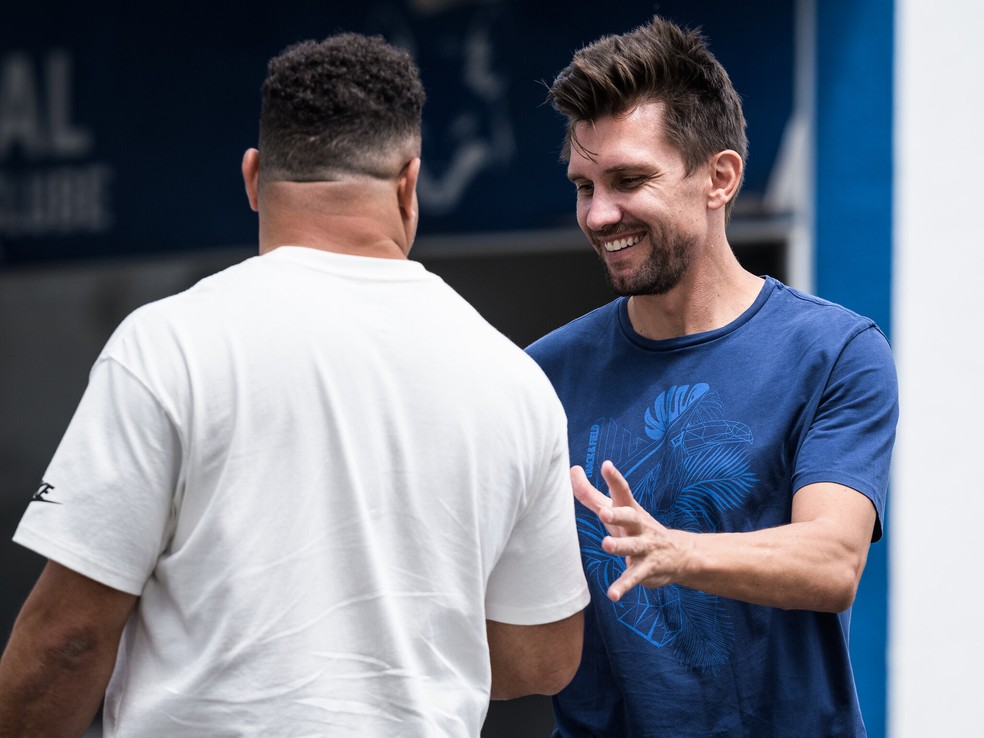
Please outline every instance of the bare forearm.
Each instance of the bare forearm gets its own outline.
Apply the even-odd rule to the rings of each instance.
[[[81,736],[88,728],[98,710],[115,664],[118,646],[125,623],[137,600],[137,596],[117,591],[74,572],[54,562],[49,562],[20,612],[0,662],[0,738]]]
[[[611,492],[610,499],[591,486],[579,466],[572,469],[575,496],[598,515],[611,534],[601,542],[606,552],[625,558],[626,569],[607,591],[610,598],[618,602],[633,586],[661,587],[673,583],[750,603],[783,608],[838,612],[850,607],[856,594],[876,519],[876,511],[868,498],[849,487],[825,482],[805,486],[793,496],[791,523],[758,531],[726,533],[696,533],[666,528],[636,502],[626,481],[610,461],[603,462],[602,471]]]
[[[0,663],[0,738],[12,738],[16,736],[82,736],[91,724],[98,710],[113,667],[115,653],[108,655],[94,653],[86,644],[69,642],[58,647],[40,649],[30,642],[27,634],[15,632]]]
[[[865,562],[864,552],[859,553],[842,544],[826,530],[827,522],[793,523],[773,529],[744,533],[696,534],[673,531],[680,539],[680,570],[674,581],[684,586],[755,604],[782,608],[834,612],[842,611],[852,604]]]

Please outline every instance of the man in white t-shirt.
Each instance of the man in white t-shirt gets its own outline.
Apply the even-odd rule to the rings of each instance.
[[[568,683],[581,659],[582,611],[588,600],[575,534],[564,411],[540,369],[433,274],[406,258],[416,232],[422,87],[410,57],[375,37],[343,34],[290,47],[271,61],[263,92],[259,148],[245,152],[243,171],[250,205],[259,213],[260,254],[181,293],[138,309],[119,326],[92,368],[88,387],[14,538],[50,560],[18,617],[0,666],[0,735],[82,735],[101,705],[106,736],[331,735],[478,736],[490,700],[558,691]]]

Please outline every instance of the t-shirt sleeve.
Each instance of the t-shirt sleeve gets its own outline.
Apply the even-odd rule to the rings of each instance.
[[[896,370],[888,341],[877,328],[872,327],[862,331],[847,343],[834,365],[812,424],[799,451],[792,489],[797,490],[811,483],[831,482],[851,487],[871,499],[878,515],[873,541],[881,537],[890,471],[890,464],[898,417],[898,388]]]
[[[549,451],[537,486],[529,497],[527,505],[520,515],[504,550],[490,576],[486,596],[486,614],[488,619],[515,625],[534,625],[554,622],[575,614],[588,604],[590,597],[581,564],[576,528],[566,434],[566,420],[558,402],[559,421],[552,426],[556,431],[547,447]]]
[[[14,541],[89,578],[130,594],[140,595],[166,543],[180,463],[180,440],[173,423],[148,388],[115,360],[103,357],[94,365],[86,390],[35,495],[14,534]]]

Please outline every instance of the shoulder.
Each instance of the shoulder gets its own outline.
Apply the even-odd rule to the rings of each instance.
[[[875,321],[842,305],[796,289],[770,278],[774,288],[757,322],[758,329],[768,336],[770,343],[783,346],[800,355],[825,356],[834,362],[846,349],[855,350],[859,348],[889,357],[892,352],[887,337]]]
[[[232,295],[241,292],[245,299],[256,299],[256,293],[250,290],[256,274],[262,273],[260,258],[254,257],[203,277],[180,292],[147,303],[137,308],[128,315],[119,327],[131,330],[139,330],[170,323],[177,323],[183,320],[195,323],[209,317],[213,308],[202,309],[209,303],[217,305],[232,303]]]
[[[169,363],[165,357],[171,356],[174,363],[181,363],[192,352],[190,346],[217,344],[228,332],[228,327],[242,322],[239,316],[243,305],[250,300],[257,301],[256,291],[242,286],[244,279],[248,282],[248,273],[254,269],[248,260],[201,279],[187,289],[137,307],[122,320],[103,347],[100,358],[113,358],[131,369],[158,361]],[[244,294],[242,299],[235,298],[236,294]]]
[[[758,326],[758,336],[768,341],[779,361],[806,371],[812,370],[826,377],[828,383],[837,384],[838,376],[854,386],[858,383],[853,379],[865,375],[865,385],[883,387],[894,392],[895,370],[892,348],[887,337],[874,320],[841,305],[776,282],[776,286],[764,322]]]
[[[822,333],[833,333],[846,334],[851,337],[873,327],[879,334],[881,331],[873,320],[839,304],[788,286],[779,281],[769,278],[774,284],[774,293],[770,302],[774,303],[773,308],[790,327],[801,327],[813,329],[820,329]]]

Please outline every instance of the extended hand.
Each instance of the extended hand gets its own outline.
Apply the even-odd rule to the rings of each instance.
[[[628,483],[610,460],[602,464],[601,471],[610,491],[610,498],[592,486],[581,467],[575,466],[570,470],[575,497],[598,516],[610,534],[601,543],[605,551],[625,558],[626,570],[608,589],[608,597],[616,603],[633,587],[639,584],[649,587],[659,587],[673,582],[678,572],[683,553],[682,545],[687,533],[669,529],[662,525],[635,501]]]

